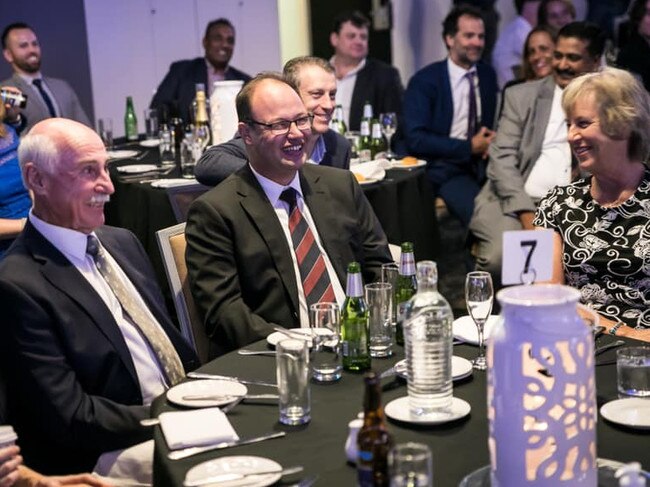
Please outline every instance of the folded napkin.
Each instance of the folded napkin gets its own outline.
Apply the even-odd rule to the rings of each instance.
[[[162,413],[159,417],[162,430],[169,448],[173,450],[181,448],[207,445],[224,441],[230,441],[240,439],[225,414],[218,407],[187,411]]]
[[[365,179],[376,180],[383,180],[385,176],[385,169],[390,168],[390,162],[385,159],[377,159],[372,161],[357,164],[351,167],[351,172],[362,175]]]
[[[152,187],[161,188],[166,188],[192,185],[197,183],[197,180],[193,178],[189,179],[190,178],[179,178],[175,179],[171,178],[169,179],[160,179],[152,182],[151,185]]]

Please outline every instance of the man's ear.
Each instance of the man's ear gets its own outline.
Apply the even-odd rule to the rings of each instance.
[[[4,59],[10,64],[14,63],[13,62],[13,57],[8,49],[4,49],[3,52]]]
[[[336,48],[338,44],[338,33],[334,32],[331,32],[330,35],[330,43],[333,48]]]
[[[45,193],[46,189],[45,184],[42,173],[36,165],[32,162],[27,162],[24,167],[23,171],[23,175],[25,184],[30,191],[36,194],[41,194]]]
[[[243,122],[239,122],[238,125],[238,130],[241,137],[246,145],[252,145],[253,143],[251,131],[251,128],[249,124]]]

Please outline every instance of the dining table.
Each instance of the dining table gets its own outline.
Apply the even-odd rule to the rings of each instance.
[[[285,431],[287,436],[262,442],[202,453],[185,459],[175,460],[168,459],[169,449],[159,426],[155,426],[154,486],[181,486],[189,469],[203,462],[232,455],[254,455],[274,460],[285,468],[300,464],[305,468],[301,474],[283,478],[278,485],[298,485],[299,480],[317,475],[315,485],[330,486],[356,485],[356,469],[346,459],[344,448],[348,432],[348,423],[362,411],[364,387],[363,374],[344,372],[340,381],[328,383],[311,382],[311,422],[300,426],[288,426],[280,424],[277,401],[241,402],[226,415],[239,436],[244,437],[279,431]],[[456,487],[465,476],[489,464],[486,386],[486,371],[473,370],[471,375],[454,383],[453,395],[467,401],[471,407],[469,415],[452,422],[435,425],[419,425],[387,419],[387,427],[395,443],[416,442],[428,445],[433,456],[433,484],[437,487]],[[597,457],[626,463],[638,460],[647,470],[650,466],[650,431],[625,427],[607,422],[599,413],[597,421]],[[277,381],[274,356],[243,356],[234,351],[205,364],[199,370],[203,372],[271,382]],[[596,358],[597,406],[617,398],[615,350],[608,350]],[[407,395],[406,381],[396,376],[382,379],[382,401],[384,405],[393,400]],[[372,368],[378,372],[386,370],[404,357],[403,347],[396,346],[394,356],[372,360]],[[170,403],[163,394],[152,404],[152,415],[156,416],[165,411],[177,411],[183,409]],[[455,344],[454,355],[472,360],[477,354],[478,348],[468,344]],[[272,350],[271,346],[263,340],[245,347],[252,350]],[[273,392],[269,387],[248,386],[250,394]],[[597,339],[596,347],[612,342],[615,338],[605,335]]]

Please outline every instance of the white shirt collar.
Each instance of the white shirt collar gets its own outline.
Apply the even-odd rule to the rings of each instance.
[[[290,187],[294,189],[302,199],[302,191],[299,178],[299,174],[297,171],[292,181],[286,186],[277,183],[267,178],[256,171],[249,162],[249,166],[267,196],[272,206],[276,207],[280,198],[280,196],[284,190]]]
[[[326,153],[326,149],[324,141],[322,135],[319,135],[317,139],[311,154],[309,158],[309,161],[315,164],[320,164]]]
[[[67,257],[73,259],[75,264],[85,261],[88,234],[67,228],[54,225],[47,222],[39,218],[30,210],[29,216],[29,220],[34,227],[56,248]]]
[[[448,70],[450,79],[450,84],[453,88],[459,83],[468,72],[472,72],[476,73],[476,65],[474,65],[469,69],[467,70],[459,66],[452,61],[449,56],[447,59]]]
[[[346,74],[342,79],[352,76],[356,76],[356,75],[359,71],[365,67],[367,57],[361,60],[361,61],[357,66],[348,72]],[[335,63],[336,55],[335,55],[330,58],[330,64],[334,67],[335,67]]]

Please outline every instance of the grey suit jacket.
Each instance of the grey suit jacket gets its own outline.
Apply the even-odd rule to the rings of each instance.
[[[195,168],[195,176],[200,183],[210,186],[215,186],[242,167],[246,165],[248,159],[244,142],[238,134],[235,138],[210,148],[202,155]],[[348,169],[350,160],[351,148],[349,141],[341,135],[330,129],[322,136],[326,151],[320,165]]]
[[[186,259],[192,293],[212,345],[211,354],[219,354],[264,338],[273,330],[273,323],[289,328],[299,326],[298,290],[290,248],[274,210],[250,167],[246,165],[219,185],[195,200],[190,209],[186,229],[187,246]],[[391,261],[385,235],[369,203],[350,172],[306,163],[299,173],[303,195],[319,234],[323,247],[330,259],[340,282],[345,284],[347,264],[352,261],[360,262],[365,282],[372,282],[381,276],[381,264]]]
[[[480,231],[480,227],[493,225],[500,215],[523,211],[535,211],[536,207],[535,203],[525,191],[525,182],[541,152],[545,131],[549,120],[554,91],[556,85],[552,75],[544,79],[512,86],[505,91],[503,111],[499,121],[495,140],[490,144],[489,153],[490,158],[487,170],[488,180],[476,198],[474,212],[470,226],[471,231]]]
[[[92,127],[90,120],[83,109],[76,94],[67,82],[58,78],[43,77],[44,80],[55,99],[60,111],[59,115],[64,118],[68,118],[82,123],[88,126]],[[0,85],[13,86],[21,90],[28,98],[27,104],[22,113],[26,120],[26,125],[22,133],[25,134],[31,129],[31,127],[40,121],[50,117],[48,109],[40,94],[36,88],[26,82],[19,75],[15,74],[10,79],[0,82]]]

